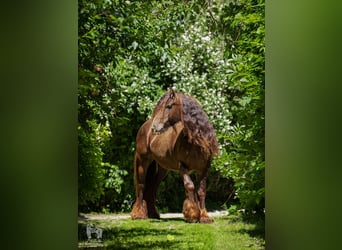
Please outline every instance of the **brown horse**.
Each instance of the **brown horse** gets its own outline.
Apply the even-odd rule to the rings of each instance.
[[[155,205],[157,188],[162,180],[167,174],[169,170],[178,171],[183,179],[186,195],[183,205],[183,212],[185,220],[189,222],[196,222],[209,223],[214,221],[208,215],[205,207],[206,185],[206,181],[211,162],[212,156],[218,154],[218,144],[213,127],[205,113],[196,99],[185,94],[176,92],[172,89],[168,87],[168,91],[159,100],[153,112],[152,118],[146,121],[141,127],[138,132],[136,140],[136,148],[134,172],[135,176],[136,192],[136,199],[131,214],[132,219],[160,218]],[[197,171],[198,175],[198,188],[196,193],[195,186],[189,175],[192,171]]]

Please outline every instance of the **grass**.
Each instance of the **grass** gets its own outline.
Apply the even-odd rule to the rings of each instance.
[[[79,221],[79,249],[178,249],[216,249],[242,250],[245,249],[258,250],[265,249],[264,230],[264,224],[260,221],[256,223],[250,223],[244,222],[239,216],[226,216],[222,217],[215,217],[215,222],[211,224],[191,224],[184,222],[182,218],[177,218],[156,220],[152,219],[144,220],[118,219],[104,220],[93,220],[90,222],[103,229],[103,242],[98,242],[94,239],[87,243],[85,229],[88,221]]]

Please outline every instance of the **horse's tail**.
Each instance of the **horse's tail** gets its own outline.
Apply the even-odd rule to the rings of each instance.
[[[134,176],[133,176],[135,188],[136,190],[136,196],[138,195],[138,191],[137,178],[138,175],[137,170],[138,172],[137,167],[137,153],[135,153],[134,160],[134,167],[133,165],[134,171]]]
[[[145,196],[145,192],[147,191],[156,184],[156,177],[158,174],[158,166],[156,162],[154,161],[152,161],[152,162],[147,169],[147,171],[145,179],[144,196]],[[136,194],[138,197],[138,190],[139,188],[137,184],[138,173],[137,158],[138,158],[136,153],[134,161],[134,180],[136,188]]]
[[[139,179],[138,168],[140,164],[141,166],[141,161],[140,156],[136,151],[134,159],[134,182],[136,190],[136,194],[137,198],[139,194],[138,191],[139,193],[138,177]]]

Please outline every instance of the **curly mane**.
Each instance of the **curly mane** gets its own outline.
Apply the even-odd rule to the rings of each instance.
[[[197,100],[190,96],[180,93],[176,93],[182,98],[183,108],[183,113],[184,133],[188,138],[188,142],[199,145],[202,149],[205,154],[209,155],[218,155],[218,144],[213,126],[208,117]]]

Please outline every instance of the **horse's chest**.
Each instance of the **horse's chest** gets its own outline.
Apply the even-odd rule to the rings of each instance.
[[[171,155],[172,151],[172,142],[171,138],[161,135],[157,135],[153,137],[150,143],[150,149],[154,156],[158,158],[163,158],[168,157]]]
[[[149,144],[150,150],[156,160],[160,162],[171,161],[175,161],[174,152],[174,148],[178,137],[184,126],[180,123],[178,123],[173,126],[169,128],[164,132],[158,135],[156,135],[150,134],[149,139]]]

